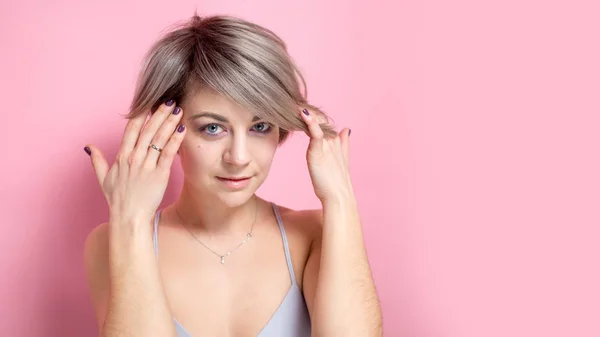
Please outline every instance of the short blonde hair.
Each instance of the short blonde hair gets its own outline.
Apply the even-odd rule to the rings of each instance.
[[[155,111],[161,103],[169,99],[182,103],[191,92],[192,82],[208,86],[261,118],[279,127],[281,144],[288,136],[290,131],[301,130],[307,132],[307,126],[299,115],[299,109],[305,107],[314,111],[322,117],[321,127],[328,137],[336,134],[329,122],[329,118],[323,111],[307,102],[307,95],[306,83],[298,68],[288,53],[284,41],[271,31],[261,26],[232,16],[218,15],[202,18],[195,14],[190,20],[180,25],[153,44],[146,56],[138,78],[134,95],[127,118],[132,118],[148,110]]]

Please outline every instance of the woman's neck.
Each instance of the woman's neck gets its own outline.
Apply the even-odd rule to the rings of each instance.
[[[195,192],[190,188],[184,184],[179,199],[172,205],[174,218],[183,223],[183,225],[194,231],[204,232],[212,236],[216,236],[236,234],[249,232],[253,222],[257,221],[261,200],[258,196],[253,195],[245,202],[238,206],[232,207],[224,203],[218,198],[210,198],[202,197],[201,193]]]

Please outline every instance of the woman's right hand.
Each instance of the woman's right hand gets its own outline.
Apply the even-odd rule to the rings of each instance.
[[[152,219],[162,200],[169,180],[171,166],[184,137],[186,132],[184,125],[179,123],[183,114],[181,108],[176,106],[175,102],[171,100],[161,105],[146,123],[149,110],[129,120],[125,129],[120,149],[116,156],[114,163],[110,167],[101,151],[93,145],[88,145],[93,166],[100,186],[108,203],[111,221],[125,222],[138,221],[146,222]],[[162,151],[151,148],[151,144],[160,147]]]

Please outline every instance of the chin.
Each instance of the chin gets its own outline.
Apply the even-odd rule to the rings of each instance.
[[[241,206],[245,203],[252,197],[254,193],[250,191],[240,191],[236,192],[216,192],[215,197],[219,199],[222,203],[228,207],[233,208]]]
[[[220,200],[224,204],[231,208],[234,208],[242,205],[248,201],[254,194],[260,185],[261,181],[258,181],[257,177],[255,176],[249,179],[249,181],[247,185],[241,188],[233,188],[226,183],[220,182],[218,181],[212,189],[214,196]]]

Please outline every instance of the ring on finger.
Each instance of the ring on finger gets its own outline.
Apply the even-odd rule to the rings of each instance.
[[[155,145],[154,144],[150,144],[149,148],[151,148],[159,152],[163,151],[162,150],[162,148],[158,147]]]

